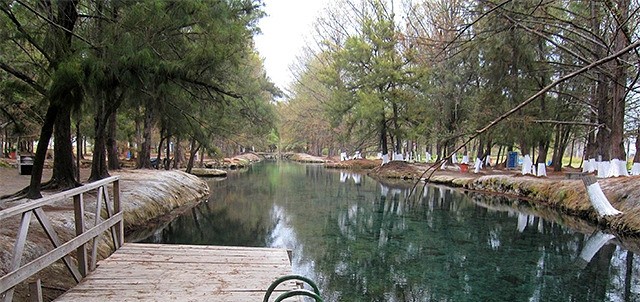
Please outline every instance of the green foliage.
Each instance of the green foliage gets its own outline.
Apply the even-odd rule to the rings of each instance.
[[[46,16],[48,12],[36,1],[0,2],[0,104],[3,108],[0,123],[16,120],[16,133],[36,132],[45,109],[42,99],[73,107],[84,131],[92,132],[93,113],[118,109],[119,138],[131,140],[149,108],[154,130],[167,129],[174,136],[195,139],[206,148],[234,149],[239,146],[265,148],[278,142],[285,148],[325,150],[367,148],[378,151],[382,138],[393,138],[396,151],[401,152],[407,140],[424,145],[435,145],[450,149],[557,78],[595,60],[615,48],[615,18],[624,3],[552,1],[491,1],[457,0],[412,1],[399,6],[390,1],[368,0],[346,0],[338,2],[317,24],[317,49],[312,49],[302,58],[287,103],[275,104],[272,100],[283,95],[266,77],[261,59],[253,48],[252,36],[260,31],[256,22],[264,15],[262,0],[94,1],[79,0],[78,8],[83,16],[74,28],[69,48],[61,39],[66,34],[34,14],[33,9]],[[610,86],[615,82],[611,66],[601,66],[560,85],[493,128],[482,138],[499,145],[531,147],[554,139],[561,126],[537,122],[541,120],[591,121],[594,78],[604,77]],[[631,3],[628,32],[632,41],[637,40],[637,3]],[[571,127],[573,135],[582,136],[594,129],[586,127]],[[637,71],[637,65],[624,69],[630,74]],[[52,1],[53,7],[64,2]]]
[[[334,126],[342,125],[346,131],[343,135],[354,136],[356,141],[363,141],[387,136],[389,130],[399,143],[406,135],[404,124],[407,108],[406,104],[413,96],[409,91],[407,84],[415,81],[408,63],[399,50],[397,37],[399,36],[393,14],[389,12],[389,6],[381,2],[365,2],[359,21],[354,24],[354,33],[346,36],[343,43],[337,50],[327,49],[331,59],[323,70],[322,84],[327,86],[331,93],[326,110]],[[381,148],[386,151],[387,146],[380,140]]]
[[[79,62],[67,61],[66,62],[60,63],[52,76],[51,85],[49,89],[49,95],[52,102],[57,103],[62,106],[67,106],[77,110],[81,104],[84,97],[83,86],[84,77]]]

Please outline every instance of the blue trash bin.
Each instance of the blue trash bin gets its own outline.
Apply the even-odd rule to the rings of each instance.
[[[513,169],[517,168],[518,158],[518,153],[516,152],[508,152],[508,155],[506,167],[508,169]]]

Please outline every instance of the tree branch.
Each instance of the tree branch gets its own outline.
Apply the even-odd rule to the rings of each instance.
[[[587,126],[604,127],[604,124],[591,123],[587,122],[572,121],[568,121],[548,120],[535,120],[532,122],[539,123],[549,123],[559,125],[576,125]]]
[[[40,18],[44,20],[48,23],[62,30],[63,31],[68,33],[75,37],[84,42],[93,48],[98,48],[95,46],[89,41],[83,37],[71,31],[51,20],[22,1],[20,0],[16,0],[16,2],[20,4],[26,8]]]
[[[0,62],[0,68],[8,73],[21,80],[30,86],[44,96],[48,96],[48,91],[34,80],[25,74],[17,70],[3,62]]]
[[[26,32],[22,25],[13,14],[11,11],[3,7],[0,7],[0,10],[6,14],[7,16],[16,27],[16,28],[26,39],[31,45],[35,48],[51,63],[51,59],[47,52],[45,52],[43,48],[37,43],[36,42],[30,34]]]

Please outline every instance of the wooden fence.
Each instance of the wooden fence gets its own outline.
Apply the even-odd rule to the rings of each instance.
[[[11,217],[21,215],[21,220],[17,233],[9,272],[0,278],[0,297],[6,302],[12,301],[15,286],[25,281],[32,276],[57,261],[61,259],[77,283],[96,267],[99,238],[104,233],[109,231],[115,250],[124,245],[124,234],[123,215],[121,210],[119,181],[118,177],[114,176],[76,188],[29,202],[0,211],[0,223]],[[68,200],[73,199],[76,236],[67,242],[62,242],[53,227],[43,208],[56,202]],[[34,215],[55,248],[27,263],[22,264],[23,253],[29,228]],[[84,195],[94,190],[98,192],[97,193],[94,221],[88,228],[85,222],[85,214]],[[42,301],[42,294],[39,279],[30,284],[32,301]],[[77,265],[72,261],[70,254],[76,250]],[[108,187],[112,183],[113,198],[109,198]],[[88,251],[91,246],[91,256],[88,255]]]

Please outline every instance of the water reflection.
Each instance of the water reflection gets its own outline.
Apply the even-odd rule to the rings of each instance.
[[[155,242],[281,247],[293,250],[293,271],[317,280],[327,301],[640,301],[640,278],[635,254],[621,246],[620,240],[582,221],[562,216],[555,212],[526,208],[518,200],[463,192],[440,186],[419,187],[411,193],[412,184],[379,182],[361,174],[325,170],[321,166],[282,163],[256,165],[241,175],[230,175],[228,181],[211,184],[213,193],[209,201],[194,209],[148,239]]]

